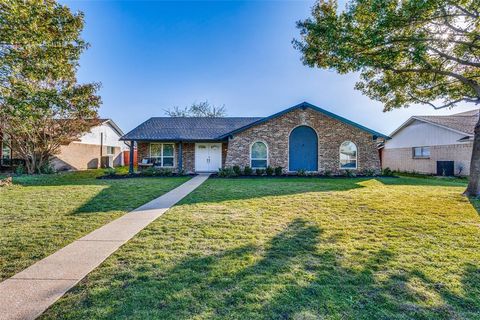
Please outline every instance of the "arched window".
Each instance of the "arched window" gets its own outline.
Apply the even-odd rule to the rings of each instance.
[[[340,168],[343,169],[356,169],[357,167],[357,148],[355,144],[350,141],[346,141],[341,144],[340,149]]]
[[[257,168],[262,169],[267,167],[268,152],[266,144],[260,141],[256,141],[258,142],[253,143],[251,147],[251,167],[255,169]]]

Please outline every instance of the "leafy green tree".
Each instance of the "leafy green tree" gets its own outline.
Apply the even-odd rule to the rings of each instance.
[[[220,108],[213,105],[211,105],[208,101],[204,101],[199,103],[193,103],[191,106],[182,108],[178,107],[173,107],[175,108],[165,110],[166,114],[171,117],[224,117],[226,114],[226,108],[223,104]]]
[[[80,36],[84,23],[83,13],[72,13],[69,8],[52,0],[2,0],[0,4],[0,131],[9,136],[13,151],[19,156],[25,159],[27,171],[31,173],[38,172],[59,150],[61,146],[79,138],[81,134],[88,130],[97,116],[97,111],[101,101],[96,93],[99,87],[98,83],[81,84],[77,83],[76,74],[81,53],[89,46]]]
[[[294,46],[301,51],[304,63],[309,66],[335,70],[340,73],[360,72],[360,81],[356,84],[356,88],[371,98],[384,103],[384,111],[405,107],[415,104],[424,104],[437,109],[453,107],[460,103],[480,104],[480,0],[350,0],[343,11],[338,10],[337,0],[321,0],[312,8],[312,17],[298,23],[301,35],[301,40],[294,40]],[[480,194],[480,121],[475,128],[475,133],[469,185],[465,193],[476,196]]]

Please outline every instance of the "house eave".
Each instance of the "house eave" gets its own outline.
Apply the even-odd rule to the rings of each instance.
[[[404,128],[411,124],[415,120],[430,124],[450,131],[467,136],[471,136],[471,134],[464,132],[442,125],[436,123],[416,116],[412,116],[390,134],[390,137],[393,137],[395,135]]]
[[[224,138],[220,139],[195,139],[187,138],[189,139],[181,138],[170,138],[166,139],[158,138],[147,138],[149,139],[143,138],[134,137],[132,138],[127,137],[123,137],[119,140],[126,141],[147,142],[184,142],[188,143],[201,142],[223,142],[228,140]]]

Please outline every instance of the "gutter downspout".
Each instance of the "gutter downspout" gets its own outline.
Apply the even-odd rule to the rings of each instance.
[[[130,142],[129,163],[129,174],[134,174],[134,142],[132,139]]]

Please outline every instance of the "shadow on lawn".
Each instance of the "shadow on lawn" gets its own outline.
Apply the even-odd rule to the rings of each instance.
[[[396,257],[387,249],[380,249],[367,256],[361,268],[352,268],[342,265],[342,253],[334,248],[335,239],[321,239],[322,230],[301,219],[296,219],[284,231],[276,235],[265,247],[245,246],[215,254],[188,258],[169,270],[158,270],[155,266],[144,263],[136,266],[134,270],[127,268],[135,277],[126,277],[118,272],[109,283],[117,284],[102,290],[91,291],[77,307],[83,308],[103,308],[101,314],[106,318],[127,318],[131,317],[169,319],[210,318],[259,319],[320,319],[324,317],[359,319],[400,318],[467,318],[477,315],[480,310],[480,270],[471,264],[466,267],[462,281],[464,294],[459,295],[449,291],[441,284],[433,282],[418,270],[388,275],[388,263]],[[428,303],[432,295],[438,295],[442,302],[436,306]],[[318,245],[322,240],[325,248],[332,248],[319,250]],[[382,282],[375,273],[386,276]]]
[[[457,187],[466,187],[467,181],[463,179],[444,177],[446,178],[434,177],[413,177],[402,176],[398,177],[391,177],[377,178],[375,179],[385,185],[400,185],[423,186],[434,186]]]
[[[75,210],[70,213],[72,215],[116,211],[130,211],[155,198],[188,180],[186,177],[150,178],[125,179],[113,180],[101,180],[95,178],[99,175],[98,170],[93,170],[79,173],[75,172],[52,175],[39,175],[18,177],[14,183],[30,188],[41,187],[60,187],[58,192],[65,192],[65,198],[67,202],[69,197],[75,197],[78,192],[82,192],[81,187],[87,187],[97,188],[98,192],[87,201]],[[80,189],[75,191],[76,186]]]
[[[76,214],[112,211],[122,210],[123,211],[130,211],[150,201],[180,185],[188,180],[186,177],[171,177],[167,178],[149,179],[145,178],[116,180],[105,180],[99,181],[97,185],[107,186],[87,202],[71,214]]]

